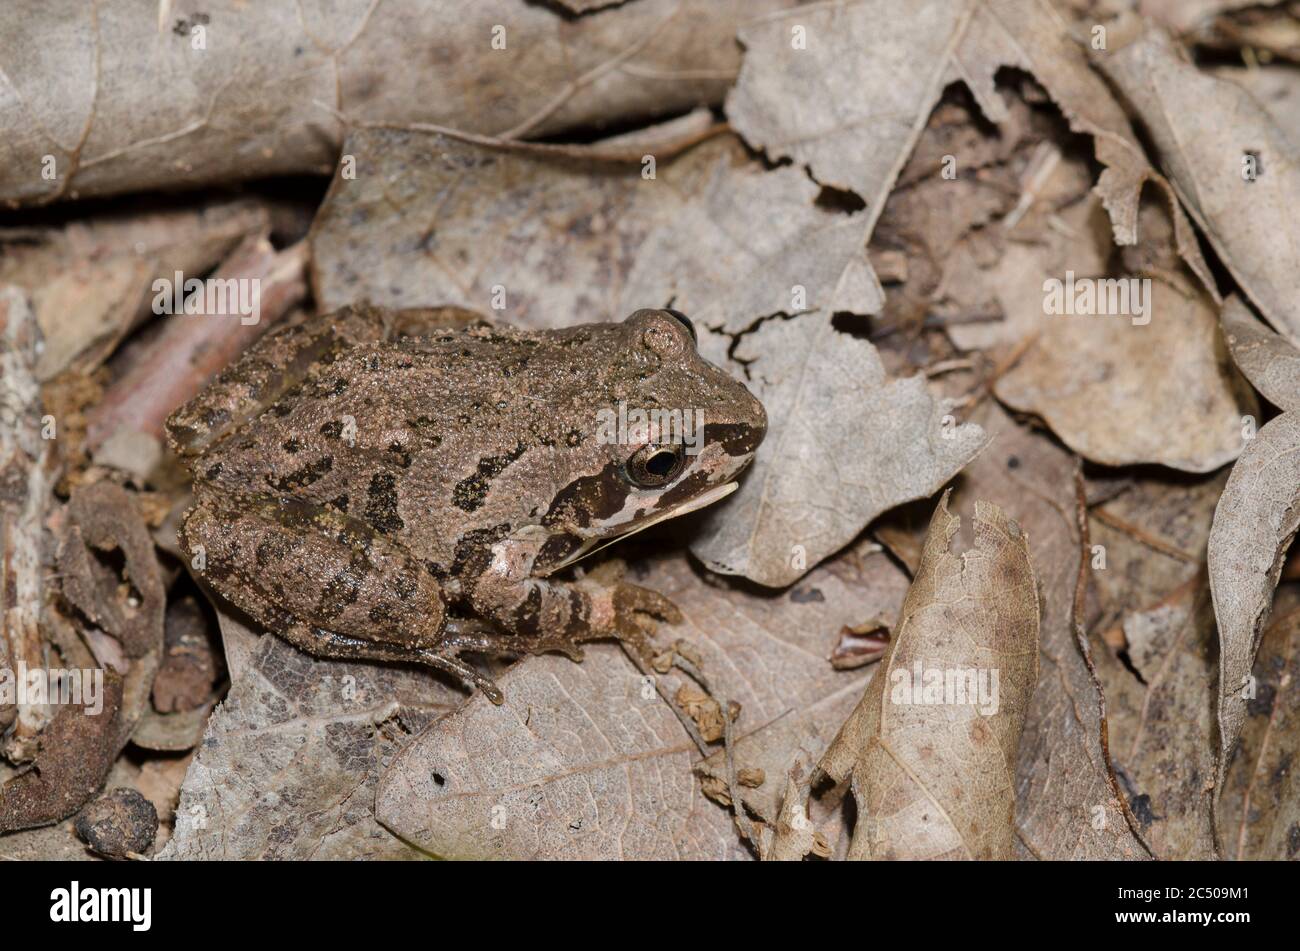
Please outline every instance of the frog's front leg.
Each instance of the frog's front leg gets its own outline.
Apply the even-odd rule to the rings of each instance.
[[[651,617],[678,624],[682,619],[680,611],[669,599],[655,591],[620,580],[605,584],[590,578],[569,582],[531,576],[531,568],[539,546],[527,539],[509,539],[492,546],[489,561],[473,580],[467,594],[474,611],[503,629],[527,638],[527,650],[534,652],[557,650],[578,661],[582,656],[579,642],[610,638],[627,641],[645,656],[655,627]]]

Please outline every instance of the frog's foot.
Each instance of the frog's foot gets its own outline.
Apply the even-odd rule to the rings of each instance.
[[[636,649],[647,660],[652,654],[652,639],[657,629],[656,619],[670,624],[679,624],[684,620],[680,610],[670,599],[654,590],[620,580],[610,588],[610,599],[613,611],[613,625],[618,637]]]
[[[449,673],[472,689],[476,687],[495,704],[502,704],[504,697],[494,681],[460,658],[458,651],[482,648],[466,643],[457,643],[457,634],[433,648],[402,646],[369,641],[301,623],[294,623],[280,629],[281,636],[295,647],[319,657],[344,660],[370,660],[397,663],[418,663]]]

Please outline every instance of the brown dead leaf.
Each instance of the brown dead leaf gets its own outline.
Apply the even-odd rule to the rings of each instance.
[[[1091,460],[1112,466],[1154,462],[1187,472],[1211,472],[1236,458],[1243,448],[1242,417],[1259,415],[1257,402],[1232,365],[1219,334],[1217,304],[1190,281],[1172,273],[1149,280],[1128,276],[1098,280],[1079,274],[1098,289],[1107,285],[1143,288],[1145,314],[1138,314],[1130,301],[1130,315],[1062,314],[1040,316],[1042,331],[1033,347],[996,383],[995,394],[1012,408],[1040,415],[1068,446]]]
[[[506,702],[501,708],[472,699],[462,711],[435,724],[396,761],[382,780],[377,801],[379,819],[405,838],[443,856],[558,857],[746,856],[725,813],[703,798],[692,768],[699,754],[649,681],[613,645],[594,645],[580,665],[556,656],[524,658],[501,682]],[[797,757],[818,758],[859,695],[871,671],[835,671],[826,659],[839,627],[860,616],[895,613],[907,581],[887,557],[861,545],[815,570],[799,586],[777,595],[700,577],[681,556],[660,556],[631,566],[636,582],[665,593],[686,615],[682,625],[660,627],[659,641],[676,644],[708,678],[713,697],[739,705],[735,761],[739,775],[765,779],[758,786],[739,785],[745,807],[768,823],[777,821],[787,771]],[[726,790],[720,754],[698,765],[706,789]],[[671,697],[682,675],[674,672],[664,682]]]
[[[871,685],[818,766],[838,783],[850,778],[859,813],[848,857],[859,859],[1009,859],[1015,855],[1015,763],[1023,722],[1038,675],[1039,604],[1028,543],[1019,526],[994,505],[975,502],[974,546],[958,556],[949,550],[961,520],[948,513],[948,492],[936,508],[918,569],[902,609],[895,636]]]
[[[589,646],[582,664],[554,654],[531,657],[510,669],[499,681],[506,702],[497,706],[478,693],[459,711],[442,719],[399,756],[382,778],[374,800],[377,818],[395,833],[441,857],[459,859],[744,858],[744,852],[727,816],[703,796],[690,769],[696,747],[650,683],[628,662],[617,645],[601,643]]]
[[[1072,605],[1079,574],[1080,543],[1075,526],[1074,459],[1049,437],[1016,424],[994,401],[984,401],[974,417],[990,433],[990,446],[958,478],[953,495],[955,508],[966,508],[976,499],[989,499],[1015,520],[1028,539],[1041,602],[1039,682],[1027,712],[1017,768],[1017,821],[1020,841],[1028,855],[1044,859],[1130,859],[1146,857],[1146,851],[1129,826],[1115,789],[1102,739],[1104,735],[1103,700],[1075,636]],[[892,519],[889,534],[924,532],[924,524],[902,522],[902,517],[917,514],[910,510]]]
[[[1288,599],[1289,613],[1278,603],[1279,615],[1264,633],[1254,667],[1255,685],[1246,705],[1247,715],[1227,774],[1219,808],[1226,857],[1236,859],[1293,860],[1300,855],[1300,789],[1297,785],[1295,766],[1300,730],[1300,616],[1295,596]]]
[[[103,692],[93,701],[88,696],[85,704],[63,704],[41,734],[39,751],[32,766],[0,786],[0,833],[58,822],[72,815],[100,789],[126,738],[119,736],[118,714],[122,699],[122,680],[111,668],[103,671]]]
[[[1090,629],[1104,631],[1121,627],[1127,615],[1145,611],[1191,582],[1205,561],[1206,547],[1215,508],[1227,479],[1227,471],[1196,477],[1152,468],[1128,472],[1119,483],[1119,493],[1090,509],[1090,536],[1094,547],[1090,565],[1092,585],[1099,602],[1099,614]]]
[[[775,158],[788,157],[807,166],[817,181],[854,191],[868,204],[868,234],[879,216],[887,194],[946,83],[963,81],[988,119],[999,124],[1008,118],[1008,108],[995,89],[995,76],[1001,67],[1018,67],[1035,76],[1076,131],[1093,137],[1097,160],[1106,167],[1095,187],[1111,217],[1116,244],[1136,244],[1140,192],[1145,182],[1168,187],[1149,164],[1123,110],[1045,0],[920,0],[903,13],[886,0],[836,0],[810,8],[774,14],[741,28],[740,37],[748,51],[727,107],[730,120],[747,141]],[[1177,248],[1207,287],[1214,287],[1186,218],[1174,207]]]
[[[166,595],[152,539],[133,496],[119,486],[105,481],[76,489],[69,500],[58,557],[63,596],[93,624],[119,641],[127,658],[136,659],[161,649]]]
[[[1220,658],[1218,717],[1220,734],[1219,767],[1220,780],[1246,715],[1249,678],[1288,546],[1300,527],[1300,413],[1283,413],[1255,433],[1232,470],[1216,510],[1208,544],[1209,574],[1219,634]]]
[[[958,424],[949,404],[931,394],[922,375],[889,380],[875,348],[866,340],[836,330],[824,313],[763,322],[755,333],[743,337],[735,355],[745,363],[752,390],[768,409],[768,436],[740,490],[709,512],[692,551],[714,571],[743,575],[768,587],[788,586],[824,558],[843,547],[877,516],[894,506],[932,494],[980,452],[988,441],[978,425]]]
[[[232,682],[228,696],[214,713],[183,785],[174,836],[159,859],[313,858],[334,859],[419,857],[417,853],[374,822],[373,792],[381,769],[428,721],[457,707],[465,695],[427,670],[319,660],[304,654],[274,635],[259,636],[231,617],[221,615],[223,637],[246,662],[231,662]]]
[[[1148,609],[1130,613],[1122,620],[1132,672],[1107,650],[1098,649],[1098,674],[1107,696],[1110,730],[1110,748],[1117,775],[1145,838],[1159,859],[1217,859],[1213,827],[1213,801],[1215,793],[1215,634],[1212,604],[1203,574]]]
[[[502,0],[439,0],[418,4],[305,4],[279,0],[248,6],[219,0],[160,19],[158,5],[140,1],[109,10],[74,5],[65,15],[51,16],[39,0],[10,4],[0,42],[0,66],[10,91],[0,103],[0,201],[25,202],[301,173],[326,173],[335,165],[346,121],[429,123],[506,136],[544,135],[579,126],[673,113],[720,101],[738,66],[739,50],[732,38],[739,22],[789,4],[793,0],[638,0],[575,18],[547,4]],[[55,158],[53,182],[42,175],[44,155]]]
[[[1300,350],[1261,323],[1240,298],[1233,294],[1226,302],[1221,317],[1224,336],[1233,359],[1241,371],[1262,396],[1283,410],[1293,411],[1300,410]]]
[[[315,298],[329,309],[363,300],[393,308],[454,305],[478,310],[508,322],[539,328],[618,318],[642,307],[675,306],[703,325],[739,332],[766,315],[820,307],[867,312],[879,305],[878,288],[860,286],[862,224],[857,216],[817,207],[818,187],[796,169],[765,170],[746,158],[734,136],[719,137],[657,167],[647,180],[640,164],[566,161],[518,150],[502,150],[428,133],[362,130],[346,146],[359,157],[361,171],[355,180],[336,179],[312,231]]]
[[[1153,28],[1128,47],[1099,56],[1098,63],[1140,115],[1160,154],[1161,161],[1187,211],[1196,219],[1226,267],[1273,327],[1295,344],[1300,344],[1300,313],[1293,304],[1300,296],[1300,274],[1286,250],[1300,241],[1294,210],[1300,203],[1300,170],[1293,160],[1293,148],[1260,105],[1242,88],[1204,73],[1182,59],[1167,36]],[[1254,176],[1247,174],[1253,161]]]

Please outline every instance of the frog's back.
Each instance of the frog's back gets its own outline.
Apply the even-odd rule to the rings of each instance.
[[[549,450],[571,449],[575,433],[563,423],[564,409],[529,396],[532,386],[514,376],[525,373],[533,344],[523,335],[487,338],[457,333],[403,344],[379,343],[355,347],[320,366],[248,424],[208,450],[196,467],[196,480],[225,495],[293,499],[354,517],[432,562],[451,564],[458,540],[469,530],[508,530],[537,515],[524,501],[538,485],[556,477],[559,466]],[[505,480],[519,483],[521,491],[502,495],[517,500],[516,510],[483,504],[489,489],[512,466]]]

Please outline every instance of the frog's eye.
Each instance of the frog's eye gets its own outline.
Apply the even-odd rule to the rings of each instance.
[[[678,321],[687,328],[693,341],[698,345],[698,337],[696,329],[691,319],[679,311],[667,307],[664,311]]]
[[[685,463],[685,451],[682,445],[655,445],[651,444],[643,447],[631,456],[625,466],[625,474],[629,481],[638,486],[648,488],[658,487],[668,483],[680,473]]]

